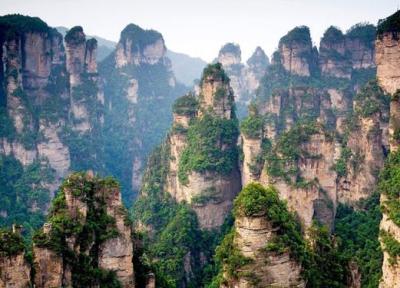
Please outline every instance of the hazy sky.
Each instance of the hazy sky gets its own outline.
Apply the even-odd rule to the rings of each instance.
[[[82,25],[87,34],[96,35],[112,40],[118,41],[121,30],[129,23],[134,23],[144,28],[157,30],[163,34],[167,47],[178,52],[182,52],[211,61],[218,53],[220,47],[227,42],[235,42],[241,45],[242,51],[242,59],[246,60],[254,50],[256,46],[261,46],[269,56],[276,49],[279,39],[289,30],[298,25],[306,25],[310,27],[314,43],[318,43],[323,33],[331,24],[346,30],[354,24],[360,22],[368,22],[376,24],[378,20],[392,14],[397,10],[400,0],[241,0],[86,0],[0,0],[0,14],[17,13],[40,17],[50,25],[71,27],[77,25]]]

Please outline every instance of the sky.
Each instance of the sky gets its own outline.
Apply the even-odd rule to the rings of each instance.
[[[195,57],[200,57],[209,62],[216,57],[221,46],[228,42],[234,42],[241,46],[243,62],[249,58],[257,46],[261,46],[269,56],[276,50],[280,38],[295,26],[306,25],[310,28],[313,41],[317,46],[324,32],[329,26],[334,25],[345,31],[355,24],[361,22],[377,23],[377,21],[390,15],[398,9],[400,0],[199,0],[195,1],[191,0],[0,0],[0,15],[15,13],[39,17],[51,26],[60,26],[71,27],[77,25],[82,26],[86,34],[100,36],[109,40],[118,41],[121,30],[129,23],[134,23],[146,29],[153,29],[162,33],[167,46],[171,50],[188,54]]]

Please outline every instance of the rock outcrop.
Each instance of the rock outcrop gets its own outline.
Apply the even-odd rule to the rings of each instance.
[[[322,39],[321,39],[319,51],[320,52],[319,59],[319,64],[321,72],[324,75],[331,76],[339,78],[351,78],[351,68],[350,59],[347,58],[346,51],[347,53],[345,42],[346,42],[345,37],[341,31],[334,27],[331,27],[326,30]]]
[[[105,101],[107,106],[106,127],[106,138],[110,139],[110,145],[126,146],[124,159],[111,164],[116,172],[116,176],[121,180],[124,187],[123,196],[133,200],[133,192],[138,192],[141,181],[141,176],[147,156],[154,146],[161,141],[172,121],[171,108],[174,100],[185,92],[185,87],[177,83],[173,74],[170,61],[166,56],[166,48],[163,37],[159,32],[152,30],[145,30],[134,24],[129,24],[123,29],[115,51],[99,65],[100,74],[107,80],[104,85],[105,95]],[[106,158],[113,162],[121,157],[121,153],[115,149],[106,149]]]
[[[268,68],[255,102],[256,114],[250,112],[241,125],[243,154],[242,171],[243,186],[252,181],[275,185],[282,198],[288,200],[288,206],[296,212],[306,228],[315,220],[332,228],[338,202],[354,206],[359,200],[367,198],[375,191],[377,180],[377,172],[382,168],[387,146],[388,98],[374,81],[367,83],[357,75],[374,75],[374,57],[365,56],[362,66],[359,54],[353,55],[349,52],[348,40],[364,45],[362,49],[365,55],[371,55],[370,37],[376,29],[371,25],[355,25],[345,35],[334,26],[328,29],[321,41],[319,55],[312,46],[308,27],[297,27],[281,39],[278,51],[274,55],[273,62]],[[346,88],[339,87],[334,81],[330,82],[326,80],[335,78],[348,84]]]
[[[104,99],[97,71],[95,40],[87,40],[81,27],[73,27],[65,37],[65,50],[61,34],[39,19],[18,15],[8,15],[0,18],[1,32],[1,63],[0,80],[2,87],[0,94],[1,103],[2,131],[0,138],[0,155],[17,159],[26,171],[25,177],[30,177],[28,167],[40,162],[41,171],[47,169],[51,175],[42,179],[40,185],[31,183],[27,185],[37,190],[38,196],[33,197],[51,199],[63,178],[69,173],[71,166],[75,169],[84,169],[90,166],[97,167],[88,159],[93,158],[100,159],[100,151],[89,148],[100,142],[100,127],[104,118],[102,110]],[[29,209],[46,213],[49,203],[41,203],[38,207],[35,199]],[[81,158],[84,149],[87,159]],[[13,215],[13,211],[8,211],[8,215]],[[79,145],[80,140],[85,145]]]
[[[34,282],[37,287],[50,287],[73,286],[77,284],[90,286],[103,284],[111,279],[118,280],[123,287],[134,287],[134,273],[132,260],[133,254],[133,243],[131,237],[131,230],[125,209],[122,204],[118,184],[112,179],[101,179],[94,176],[90,173],[77,173],[71,175],[65,180],[60,192],[54,202],[48,221],[40,232],[34,236],[34,246],[33,250],[35,271],[35,277]],[[59,219],[70,222],[73,228],[69,233],[64,226],[67,222],[57,223]],[[96,276],[95,271],[103,274],[114,273],[103,279]]]
[[[236,120],[233,108],[233,93],[226,75],[220,64],[216,64],[207,67],[203,74],[199,99],[192,95],[185,96],[177,100],[174,109],[174,127],[168,138],[171,154],[169,168],[165,189],[179,202],[184,201],[191,204],[197,215],[201,227],[207,229],[220,227],[231,209],[233,199],[241,189],[240,172],[235,162],[236,144],[235,134],[226,134],[229,139],[223,139],[225,131],[219,129],[232,129]],[[204,164],[198,163],[193,167],[189,167],[190,158],[196,158],[199,154]],[[206,159],[213,149],[222,150],[215,160]],[[231,167],[218,167],[218,163],[208,163],[212,161],[228,161],[223,165],[234,165]],[[193,140],[192,132],[197,134]]]
[[[234,92],[237,109],[239,118],[244,117],[246,110],[246,108],[252,99],[254,99],[256,91],[259,86],[261,79],[264,74],[269,63],[269,60],[264,51],[259,47],[257,47],[254,53],[248,60],[246,65],[242,63],[241,56],[241,51],[239,45],[232,43],[227,43],[220,49],[218,57],[215,61],[221,63],[230,80],[230,84]]]
[[[307,77],[314,73],[317,57],[318,57],[316,49],[313,49],[310,35],[309,28],[304,26],[300,26],[302,27],[297,27],[290,31],[280,40],[279,45],[279,59],[278,59],[284,68],[290,75],[294,75]]]
[[[232,232],[225,237],[223,243],[219,249],[227,249],[224,247],[232,247],[230,251],[218,252],[221,254],[238,258],[241,258],[240,267],[229,267],[229,258],[224,260],[225,266],[222,273],[223,280],[219,287],[232,288],[261,287],[306,287],[306,281],[304,281],[302,274],[302,267],[285,248],[279,248],[287,251],[274,251],[274,245],[278,245],[279,237],[286,232],[276,224],[270,221],[268,212],[264,212],[264,209],[275,209],[274,205],[279,205],[276,201],[270,200],[271,206],[262,206],[264,202],[258,202],[257,206],[259,210],[253,214],[244,207],[250,208],[244,204],[244,197],[248,202],[253,197],[260,197],[259,191],[254,191],[256,189],[265,193],[257,202],[261,200],[263,196],[268,197],[278,197],[275,190],[269,186],[266,191],[261,185],[253,183],[244,188],[235,204],[235,224]],[[285,221],[294,221],[291,217]],[[249,192],[253,192],[253,195],[249,195]],[[275,218],[275,221],[280,221]]]
[[[6,288],[11,287],[20,288],[29,287],[30,283],[31,272],[31,268],[25,256],[23,239],[22,238],[19,231],[17,230],[15,224],[12,231],[8,231],[4,230],[0,231],[0,287]]]
[[[390,146],[390,155],[380,176],[381,208],[382,206],[383,216],[380,225],[380,241],[383,252],[382,278],[379,287],[386,288],[396,287],[400,285],[400,269],[398,265],[399,256],[396,250],[400,245],[400,225],[398,221],[398,203],[399,199],[397,191],[395,187],[397,184],[396,174],[399,170],[398,155],[399,140],[398,135],[400,119],[400,108],[398,96],[398,89],[400,89],[399,75],[398,71],[400,67],[399,57],[400,53],[398,36],[400,31],[400,27],[398,25],[400,17],[400,12],[398,12],[385,19],[380,21],[378,28],[378,34],[376,42],[376,51],[377,77],[382,88],[391,95],[390,108],[389,138]]]
[[[327,29],[322,39],[321,39],[319,51],[319,64],[322,75],[330,77],[343,78],[351,79],[353,70],[376,68],[374,43],[376,32],[375,26],[368,24],[356,24],[348,30],[346,34],[344,34],[337,28],[332,26]]]

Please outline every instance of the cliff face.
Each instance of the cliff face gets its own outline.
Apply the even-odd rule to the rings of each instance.
[[[51,211],[43,228],[37,231],[33,237],[33,244],[32,259],[33,267],[25,260],[23,239],[18,232],[2,230],[0,236],[0,263],[1,267],[0,280],[0,287],[27,287],[31,285],[38,287],[74,287],[78,286],[93,287],[99,287],[99,285],[122,285],[120,287],[134,287],[133,250],[132,232],[126,210],[122,204],[118,183],[111,178],[100,179],[89,172],[72,174],[64,181],[57,196],[53,201]],[[35,271],[31,280],[31,269]]]
[[[81,27],[74,27],[66,36],[66,52],[64,48],[62,36],[39,19],[15,15],[10,15],[0,18],[2,55],[1,83],[4,88],[1,92],[1,116],[6,120],[2,122],[2,132],[0,138],[0,152],[2,159],[9,156],[22,164],[22,171],[19,179],[27,186],[37,190],[37,195],[27,201],[28,209],[34,212],[46,213],[51,198],[63,177],[65,177],[70,169],[84,169],[90,166],[94,168],[99,167],[90,161],[94,158],[100,159],[100,151],[85,150],[86,160],[82,156],[82,151],[94,146],[94,142],[100,143],[101,109],[102,105],[100,81],[97,75],[95,56],[96,52],[96,43],[92,40],[87,41]],[[32,169],[36,164],[43,178],[41,182],[32,184]],[[14,208],[8,207],[8,216],[12,218]],[[9,193],[6,198],[13,197]],[[31,180],[25,181],[24,177]]]
[[[200,95],[198,100],[193,96],[189,95],[178,99],[174,107],[174,125],[168,141],[170,146],[171,153],[166,190],[179,202],[185,201],[191,204],[199,219],[200,227],[208,229],[220,227],[231,208],[233,199],[241,187],[239,171],[234,159],[229,159],[228,153],[236,153],[234,134],[228,135],[229,131],[222,131],[219,129],[232,129],[236,120],[233,111],[233,92],[229,85],[229,80],[220,66],[216,64],[205,69],[201,85]],[[221,155],[214,161],[228,161],[225,165],[230,165],[234,167],[227,167],[227,172],[222,172],[222,167],[212,167],[219,164],[209,163],[210,159],[204,159],[205,163],[196,163],[191,167],[192,161],[198,161],[196,157],[209,157],[206,155],[215,149],[221,149]],[[225,132],[227,136],[232,138],[223,139]],[[195,148],[195,145],[202,145],[204,146]],[[206,124],[210,127],[200,127]],[[201,143],[205,141],[207,146]],[[205,168],[201,168],[204,164]]]
[[[279,52],[280,58],[278,59],[286,71],[290,74],[301,76],[310,76],[313,72],[313,71],[317,57],[316,50],[312,46],[311,39],[308,27],[298,27],[288,32],[288,34],[281,39],[279,43]]]
[[[240,217],[235,220],[235,227],[236,235],[234,240],[239,250],[243,256],[253,260],[254,262],[243,270],[255,274],[247,279],[244,277],[227,286],[223,285],[220,287],[233,287],[237,288],[254,287],[252,282],[256,279],[265,287],[269,285],[275,285],[279,287],[305,287],[305,283],[301,276],[301,266],[293,260],[287,252],[282,254],[268,253],[260,253],[266,246],[269,243],[273,242],[276,236],[274,232],[275,228],[266,220],[264,215],[253,217]],[[268,265],[265,265],[265,261],[268,261]]]
[[[290,238],[291,233],[299,233],[294,230],[290,232],[279,226],[279,217],[277,214],[272,222],[267,209],[275,209],[282,204],[278,199],[276,192],[272,187],[264,188],[260,185],[254,183],[245,187],[240,194],[235,203],[235,223],[231,233],[227,235],[217,250],[217,257],[223,257],[223,268],[220,272],[221,277],[219,281],[219,287],[243,288],[248,287],[306,287],[306,283],[303,278],[301,265],[293,257],[290,252],[290,248],[279,240],[280,235],[288,233],[286,236]],[[247,205],[252,201],[257,201],[256,205],[251,207]],[[290,222],[294,220],[290,217],[284,221]],[[241,259],[235,265],[234,259]],[[268,198],[268,204],[263,202]],[[302,245],[300,242],[295,245]],[[281,209],[285,209],[282,205]]]
[[[113,179],[100,179],[88,174],[72,174],[64,183],[59,194],[55,200],[48,221],[41,231],[34,236],[34,245],[33,252],[34,256],[35,276],[34,282],[37,287],[49,287],[72,286],[77,284],[90,286],[103,284],[112,279],[118,280],[123,287],[134,287],[134,275],[132,259],[133,255],[133,244],[131,238],[131,229],[127,219],[127,215],[122,204],[118,185]],[[57,223],[58,219],[68,220],[73,228],[69,233],[61,223]],[[95,276],[95,272],[104,274],[104,279]],[[97,223],[97,228],[91,225]],[[108,271],[114,271],[107,276]],[[73,257],[66,257],[67,253]]]
[[[390,154],[380,177],[381,204],[383,215],[380,225],[380,241],[384,256],[382,268],[382,278],[379,287],[395,287],[400,285],[400,270],[397,263],[400,255],[395,251],[400,245],[400,234],[398,216],[398,194],[395,187],[397,185],[396,174],[399,170],[399,156],[398,148],[399,144],[397,135],[400,109],[398,100],[397,91],[400,87],[398,71],[399,66],[398,35],[400,29],[397,24],[399,20],[400,13],[398,12],[385,19],[380,21],[378,28],[378,36],[376,42],[377,77],[379,81],[380,86],[391,95],[390,108],[389,138],[390,146]]]
[[[23,250],[24,245],[23,240],[18,231],[16,231],[14,225],[14,231],[10,231],[2,230],[0,232],[0,287],[29,287],[30,282],[30,278],[31,268],[28,263],[25,257],[25,254]]]
[[[320,47],[319,64],[322,75],[350,79],[352,71],[355,69],[368,69],[376,67],[375,60],[375,48],[374,44],[376,29],[372,24],[356,24],[348,30],[346,34],[344,34],[338,29],[332,26],[328,28],[320,42]]]
[[[133,192],[138,191],[141,180],[141,175],[146,158],[154,146],[161,141],[172,120],[171,105],[178,95],[184,93],[185,88],[177,83],[171,69],[171,62],[166,56],[166,48],[162,35],[155,30],[145,30],[133,24],[129,24],[122,32],[116,50],[99,66],[100,74],[107,80],[104,87],[107,110],[105,120],[105,136],[110,147],[105,149],[107,166],[122,182],[124,187],[123,196],[133,199]],[[155,109],[159,113],[154,113]]]
[[[73,128],[81,134],[85,133],[92,129],[98,123],[91,123],[93,116],[98,117],[102,117],[102,115],[91,115],[91,110],[95,107],[87,107],[92,104],[99,106],[104,105],[104,97],[99,89],[100,83],[97,72],[96,51],[97,53],[97,41],[94,39],[87,40],[82,28],[83,27],[77,26],[72,28],[65,36],[66,54],[66,69],[69,74],[69,84],[71,91],[71,113],[75,124]],[[95,119],[99,122],[101,119]],[[88,100],[92,100],[90,104]]]
[[[255,96],[256,91],[259,86],[261,78],[264,74],[269,63],[269,59],[261,48],[257,47],[254,53],[248,60],[246,65],[241,62],[241,51],[238,45],[231,43],[227,43],[220,49],[218,57],[215,61],[221,63],[228,76],[230,79],[230,84],[235,95],[235,99],[239,118],[242,118],[245,114],[246,108],[250,102]]]
[[[348,50],[347,41],[366,43],[363,37],[372,27],[357,25],[344,34],[339,30],[332,27],[327,30],[320,44],[320,54],[316,55],[312,47],[308,27],[297,27],[281,39],[278,52],[274,53],[274,63],[268,68],[255,103],[256,114],[251,111],[241,124],[243,154],[242,175],[243,186],[252,181],[258,181],[266,185],[272,184],[276,187],[282,198],[288,200],[288,207],[296,211],[304,227],[310,227],[314,219],[332,228],[338,202],[354,206],[361,199],[369,198],[376,188],[377,172],[383,165],[384,155],[387,144],[388,98],[375,82],[369,82],[364,88],[365,82],[358,74],[367,73],[374,74],[374,64],[357,65],[359,57],[351,54]],[[338,87],[334,81],[330,82],[324,77],[332,77],[344,82],[347,86]],[[362,44],[366,51],[370,47],[366,44]]]
[[[319,64],[322,74],[323,74],[340,78],[351,78],[351,69],[349,59],[346,59],[345,54],[346,53],[345,38],[342,32],[334,27],[330,27],[325,33],[321,40],[320,47],[319,52],[320,50]]]

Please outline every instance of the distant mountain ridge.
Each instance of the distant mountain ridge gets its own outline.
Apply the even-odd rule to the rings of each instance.
[[[189,55],[182,53],[167,50],[166,56],[171,60],[172,64],[172,69],[178,81],[182,83],[187,86],[192,86],[195,79],[199,79],[202,71],[205,66],[206,66],[207,62],[202,59],[198,57],[193,57]],[[98,43],[98,48],[97,61],[100,62],[106,58],[114,50],[118,43],[98,36],[89,35],[88,38],[95,38]],[[60,26],[56,27],[57,31],[61,33],[64,37],[69,29],[66,27]]]

